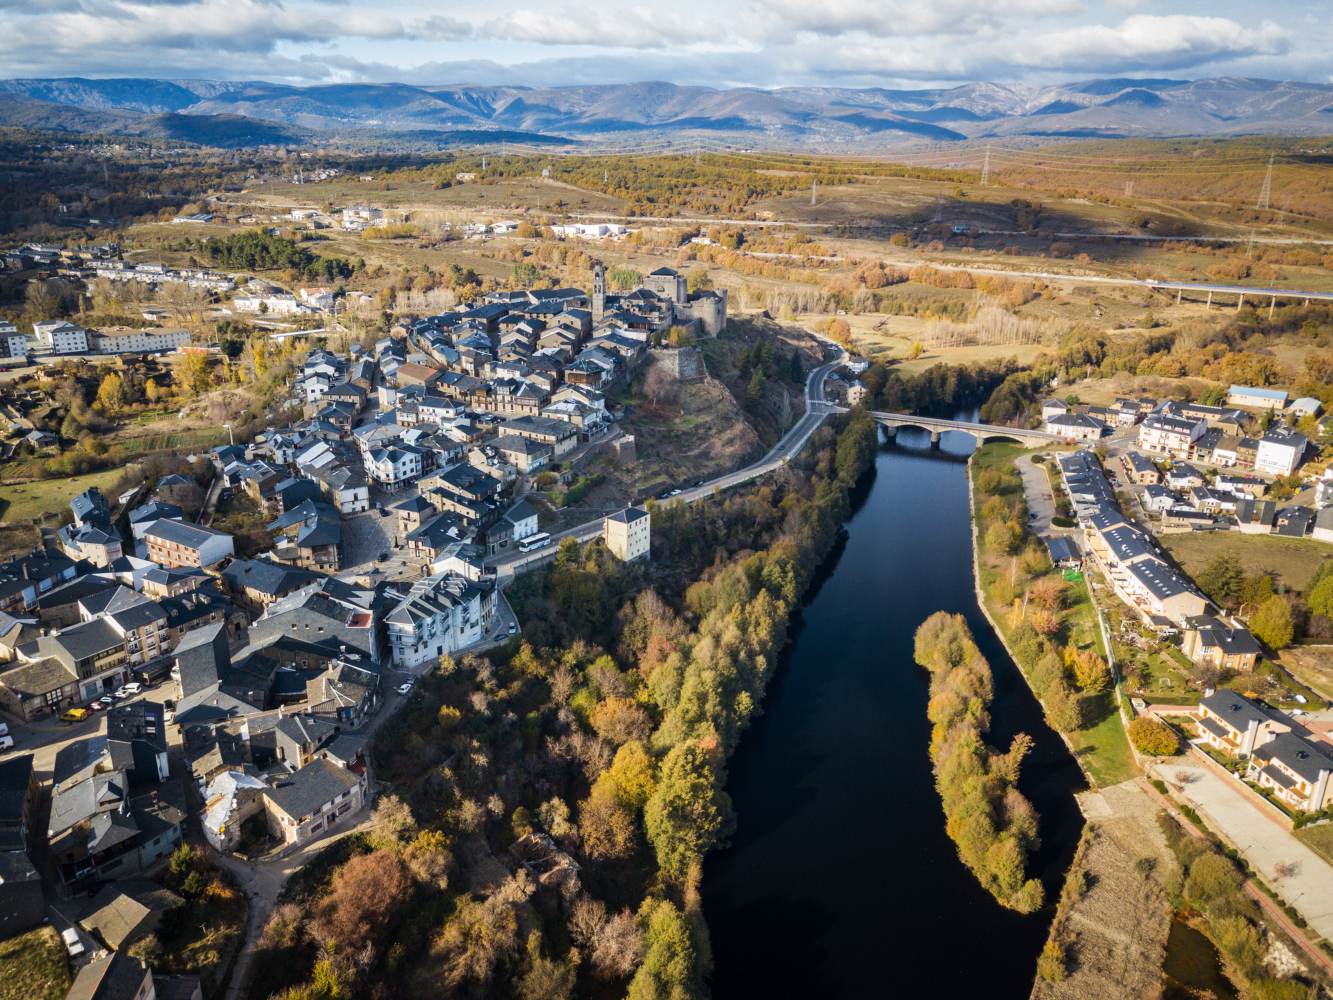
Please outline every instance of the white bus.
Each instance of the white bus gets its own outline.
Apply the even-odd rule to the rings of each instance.
[[[540,532],[529,536],[519,541],[518,546],[520,552],[526,553],[546,545],[550,542],[551,538],[550,534],[545,532]]]

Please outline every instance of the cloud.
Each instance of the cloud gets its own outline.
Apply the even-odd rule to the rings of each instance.
[[[1170,70],[1196,67],[1221,60],[1250,56],[1282,54],[1289,49],[1289,37],[1278,25],[1266,21],[1256,30],[1226,18],[1183,15],[1133,15],[1116,26],[1090,25],[1035,36],[1029,44],[1012,55],[1016,65],[1090,72],[1137,70]]]
[[[758,0],[751,4],[745,17],[739,19],[739,30],[766,41],[791,40],[803,34],[821,37],[839,37],[852,34],[863,34],[879,38],[930,35],[964,35],[993,29],[1008,22],[1080,13],[1083,8],[1079,0],[1010,0],[1006,3],[978,3],[973,0],[883,0],[876,2],[861,0],[824,0],[814,3],[804,0]]]
[[[134,75],[303,82],[398,80],[417,83],[522,84],[540,86],[661,80],[704,85],[943,86],[977,80],[1038,83],[1103,74],[1172,73],[1188,76],[1204,72],[1327,80],[1333,76],[1333,31],[1326,20],[1310,16],[1307,0],[1274,0],[1252,9],[1271,19],[1247,23],[1241,0],[1222,0],[1216,17],[1178,13],[1186,0],[1151,0],[1156,14],[1130,12],[1150,0],[695,0],[680,0],[668,10],[637,1],[613,9],[582,0],[558,0],[554,7],[536,7],[533,0],[498,0],[468,8],[400,0],[0,0],[0,76]]]
[[[718,29],[708,20],[695,17],[663,16],[660,10],[646,7],[623,7],[605,15],[586,11],[581,13],[523,9],[487,21],[477,27],[476,36],[506,41],[530,43],[547,46],[591,46],[615,49],[657,49],[698,43],[718,39]]]

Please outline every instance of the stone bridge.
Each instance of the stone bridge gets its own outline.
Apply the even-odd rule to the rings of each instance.
[[[889,437],[895,437],[898,427],[913,427],[930,431],[932,444],[938,444],[942,431],[955,430],[970,434],[976,439],[979,445],[991,439],[1008,439],[1027,446],[1037,446],[1063,441],[1059,435],[1040,430],[1028,429],[877,411],[871,413],[879,423],[885,427]]]

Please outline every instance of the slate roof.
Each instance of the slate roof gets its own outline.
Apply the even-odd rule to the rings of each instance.
[[[276,808],[299,821],[311,815],[321,807],[357,785],[359,780],[355,774],[323,759],[318,758],[280,781],[276,786],[266,790],[265,794]]]
[[[1211,713],[1224,720],[1233,728],[1244,733],[1251,723],[1260,724],[1270,721],[1271,717],[1267,710],[1252,700],[1238,692],[1227,689],[1220,689],[1201,700],[1200,704],[1208,709]]]
[[[116,951],[94,960],[80,969],[66,996],[66,1000],[134,1000],[149,974],[143,962],[125,952]]]
[[[1306,781],[1312,784],[1317,782],[1321,772],[1333,771],[1333,755],[1315,742],[1304,738],[1294,733],[1280,733],[1254,751],[1253,757],[1256,762],[1275,761],[1279,762]]]

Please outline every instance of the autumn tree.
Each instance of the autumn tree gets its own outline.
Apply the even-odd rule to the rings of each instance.
[[[1077,651],[1070,657],[1072,674],[1079,689],[1090,694],[1098,694],[1104,692],[1111,684],[1111,674],[1106,661],[1092,648]]]
[[[1283,597],[1275,594],[1263,602],[1250,620],[1249,625],[1253,634],[1273,650],[1280,650],[1291,644],[1294,636],[1294,627],[1290,603]]]
[[[1169,756],[1177,751],[1179,744],[1174,731],[1165,723],[1157,719],[1146,716],[1139,716],[1131,721],[1128,727],[1128,735],[1134,746],[1142,753],[1154,756]]]
[[[100,383],[97,393],[97,407],[108,414],[118,411],[125,402],[124,382],[119,373],[112,371],[106,374]]]
[[[466,895],[459,898],[454,914],[446,923],[433,944],[432,953],[441,965],[444,983],[452,990],[469,983],[484,987],[490,982],[499,964],[516,953],[518,945],[518,926],[513,907],[496,895],[479,903]]]
[[[346,953],[357,953],[367,946],[378,947],[389,935],[411,888],[411,882],[401,860],[392,851],[378,850],[352,858],[337,871],[328,893],[315,909],[311,929],[314,936],[327,948]]]

